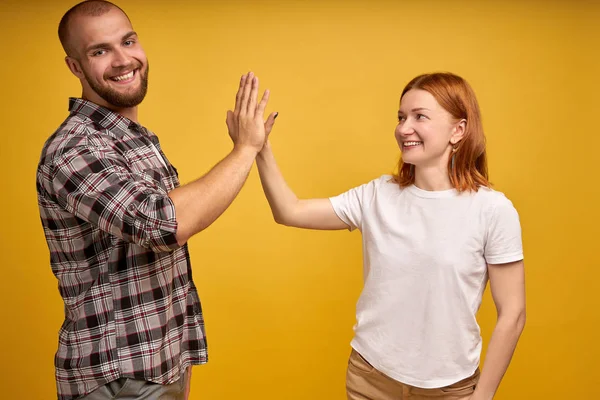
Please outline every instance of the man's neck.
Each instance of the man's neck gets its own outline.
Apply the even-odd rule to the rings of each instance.
[[[118,109],[113,107],[108,107],[104,106],[110,109],[110,110],[123,116],[136,123],[139,123],[138,118],[138,110],[137,106],[134,107]]]
[[[89,97],[82,93],[82,99],[92,102],[98,105],[108,109],[136,123],[139,123],[138,118],[138,106],[124,108],[120,108],[116,107],[111,104],[107,103],[106,101],[101,98],[93,98]]]

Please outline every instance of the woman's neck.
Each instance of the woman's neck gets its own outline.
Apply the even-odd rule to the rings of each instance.
[[[443,166],[430,166],[428,167],[415,167],[415,186],[423,190],[432,191],[440,191],[452,189],[454,188],[448,175],[447,167]]]

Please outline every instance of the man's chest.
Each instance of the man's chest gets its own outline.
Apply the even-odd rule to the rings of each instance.
[[[140,136],[124,140],[119,144],[120,150],[124,157],[131,172],[158,189],[161,189],[167,193],[179,186],[178,174],[176,169],[160,151],[158,143],[154,143],[149,137]]]

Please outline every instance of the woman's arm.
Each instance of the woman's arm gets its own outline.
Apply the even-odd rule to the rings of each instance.
[[[347,225],[337,216],[329,199],[325,198],[315,199],[298,199],[285,181],[278,167],[268,140],[265,146],[256,158],[258,168],[263,189],[272,211],[274,218],[277,223],[289,226],[310,229],[334,230],[349,229]]]
[[[487,351],[484,366],[476,389],[470,400],[489,400],[493,398],[508,367],[520,336],[525,324],[526,315],[525,306],[525,290],[524,265],[523,260],[505,264],[488,264],[488,269],[491,292],[496,306],[498,317]]]

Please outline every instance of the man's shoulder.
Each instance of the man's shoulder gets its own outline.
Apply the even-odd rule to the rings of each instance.
[[[95,147],[105,144],[109,136],[109,132],[96,124],[92,119],[84,115],[77,113],[71,113],[56,130],[46,141],[43,146],[40,160],[40,164],[46,164],[75,148],[86,147]]]

